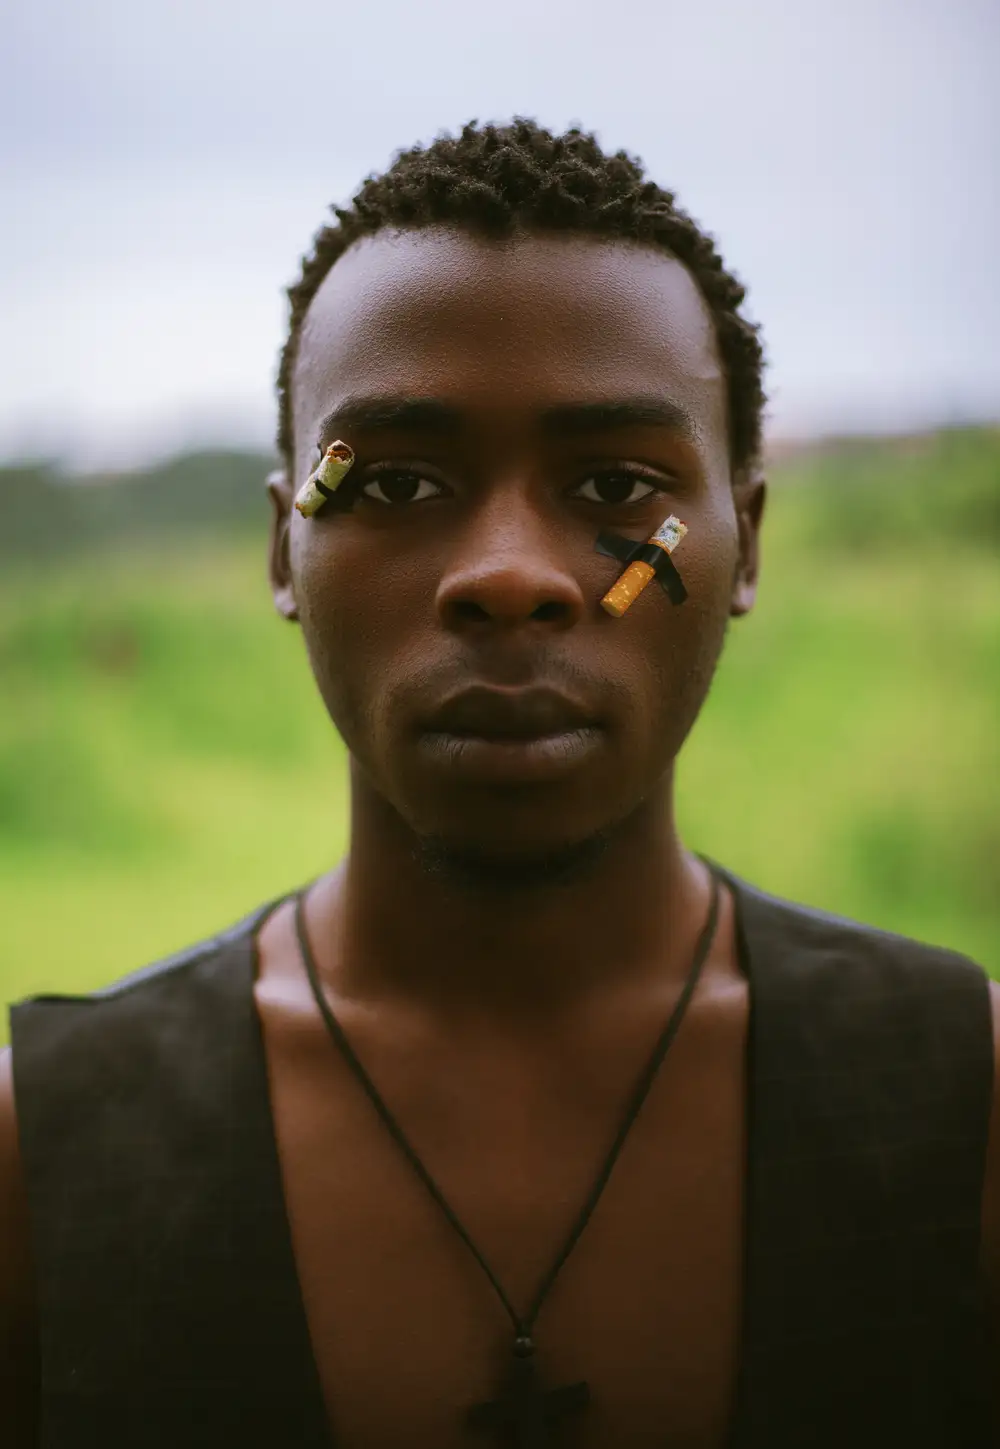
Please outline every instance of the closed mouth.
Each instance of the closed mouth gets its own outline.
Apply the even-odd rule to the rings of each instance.
[[[427,733],[514,743],[592,730],[598,722],[573,700],[549,688],[532,688],[513,691],[474,685],[449,699],[429,718],[424,727]]]

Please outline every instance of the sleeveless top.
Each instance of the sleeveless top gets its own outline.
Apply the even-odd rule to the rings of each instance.
[[[747,1095],[748,1130],[742,1358],[730,1435],[731,1449],[988,1449],[990,1442],[984,1296],[979,1267],[981,1201],[994,1066],[988,988],[984,972],[963,957],[773,899],[720,870],[735,898],[739,950],[751,991]],[[280,1445],[285,1449],[334,1449],[296,1275],[271,1115],[261,1030],[252,995],[256,965],[255,932],[274,902],[219,937],[87,997],[38,996],[11,1009],[15,1092],[36,1262],[41,1347],[42,1449],[222,1449]]]

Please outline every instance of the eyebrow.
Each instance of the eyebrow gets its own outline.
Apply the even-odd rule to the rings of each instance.
[[[689,442],[696,441],[699,431],[691,414],[677,402],[657,396],[642,396],[556,405],[544,411],[540,420],[542,432],[549,437],[563,438],[643,427],[660,427]],[[438,398],[400,397],[348,398],[322,419],[319,436],[324,439],[333,432],[371,432],[395,430],[441,436],[458,434],[467,423],[467,414],[460,408]]]
[[[320,425],[320,436],[325,437],[334,431],[349,431],[372,432],[394,430],[442,434],[456,433],[462,428],[464,420],[461,410],[438,399],[403,397],[374,397],[347,399],[324,417]]]
[[[561,405],[548,410],[542,416],[542,430],[552,436],[563,437],[645,427],[663,428],[691,442],[697,441],[698,430],[691,414],[678,403],[656,396],[631,398]]]

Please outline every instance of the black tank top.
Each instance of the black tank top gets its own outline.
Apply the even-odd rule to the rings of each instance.
[[[988,989],[983,971],[959,956],[778,901],[721,872],[735,894],[740,952],[751,999],[747,1105],[749,1137],[742,1359],[730,1443],[735,1449],[986,1449],[991,1444],[985,1351],[986,1325],[979,1265],[981,1200],[994,1065]],[[272,1449],[333,1449],[294,1264],[270,1108],[262,1037],[253,999],[256,929],[272,907],[265,907],[225,934],[88,997],[39,996],[11,1008],[16,1101],[36,1260],[41,1344],[43,1449]]]

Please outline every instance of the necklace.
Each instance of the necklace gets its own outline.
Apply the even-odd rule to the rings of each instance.
[[[539,1287],[525,1315],[518,1314],[492,1270],[410,1144],[357,1057],[325,997],[306,930],[303,892],[295,900],[295,923],[299,946],[313,996],[327,1029],[383,1123],[456,1233],[460,1236],[492,1284],[514,1328],[513,1353],[498,1398],[467,1410],[467,1421],[472,1427],[504,1430],[517,1449],[544,1449],[550,1442],[549,1427],[561,1417],[584,1408],[590,1400],[589,1385],[585,1382],[547,1389],[538,1382],[533,1331],[539,1311],[556,1278],[585,1229],[609,1179],[628,1134],[647,1097],[657,1073],[681,1023],[713,941],[718,918],[719,881],[712,870],[710,904],[706,923],[698,940],[690,970],[676,1004],[628,1100],[619,1130],[563,1247]]]

